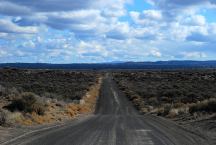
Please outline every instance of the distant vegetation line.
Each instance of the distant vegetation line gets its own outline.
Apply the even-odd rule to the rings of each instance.
[[[216,68],[216,61],[159,61],[155,62],[131,62],[105,63],[86,63],[58,64],[38,63],[0,63],[0,68],[15,68],[34,69],[179,69],[198,68]]]

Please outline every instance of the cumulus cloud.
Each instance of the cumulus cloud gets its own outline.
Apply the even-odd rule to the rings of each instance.
[[[135,11],[131,11],[130,14],[130,15],[135,23],[143,25],[157,25],[158,23],[158,21],[162,20],[162,15],[160,11],[156,10],[146,10],[141,13]]]
[[[78,45],[79,50],[78,48],[77,50],[79,55],[80,54],[82,56],[98,56],[107,57],[109,53],[102,45],[98,43],[93,41],[94,42],[87,42],[81,41]]]
[[[36,0],[30,1],[8,0],[2,0],[0,3],[0,14],[10,16],[19,16],[19,19],[14,18],[13,25],[27,27],[32,26],[36,26],[40,27],[42,25],[46,25],[55,29],[64,30],[69,30],[80,38],[85,37],[90,37],[94,35],[102,35],[111,30],[108,30],[110,25],[115,25],[118,21],[118,17],[124,16],[126,13],[125,7],[125,3],[131,2],[128,0],[112,0],[108,1],[98,0],[94,1],[86,0],[76,1],[78,0]]]
[[[30,0],[32,1],[26,0],[3,0],[3,2],[7,2],[8,1],[15,5],[17,5],[27,7],[35,11],[40,12],[60,11],[66,11],[75,10],[79,9],[78,10],[86,8],[90,6],[92,2],[90,1],[92,0],[78,0],[80,1],[74,0],[60,0],[62,1],[56,0]]]
[[[54,57],[56,61],[80,57],[85,58],[89,61],[93,60],[96,61],[118,60],[122,58],[124,60],[131,59],[129,60],[163,59],[174,58],[179,55],[182,58],[204,58],[209,55],[197,49],[197,47],[204,49],[204,44],[208,44],[209,48],[215,48],[212,46],[216,40],[216,22],[209,22],[208,16],[201,12],[216,8],[215,0],[144,0],[153,6],[149,8],[145,8],[141,10],[134,8],[127,9],[126,4],[129,5],[134,0],[110,0],[106,1],[102,0],[60,0],[0,0],[0,46],[5,52],[9,51],[13,51],[14,56],[24,56],[41,58],[41,60],[47,60]],[[195,45],[197,43],[201,44],[199,46]],[[7,51],[4,50],[10,47]],[[8,47],[2,47],[4,45]]]
[[[151,4],[155,6],[162,11],[163,15],[167,18],[165,19],[174,20],[178,17],[184,15],[190,15],[197,14],[195,13],[201,10],[199,9],[208,8],[212,8],[216,6],[215,0],[148,0]]]
[[[122,16],[124,16],[127,12],[124,6],[126,6],[124,5],[133,1],[131,0],[111,0],[107,1],[101,0],[96,0],[94,4],[95,7],[101,9],[102,15],[106,17],[110,17],[114,18]]]
[[[183,20],[183,24],[187,25],[196,26],[202,26],[206,25],[206,20],[204,16],[200,15],[193,15],[189,17],[187,17]]]
[[[162,9],[168,11],[171,9],[182,9],[187,8],[193,6],[198,6],[202,5],[202,6],[215,3],[215,1],[213,0],[186,0],[188,1],[184,0],[149,0],[150,3],[157,6]]]
[[[107,38],[118,39],[118,40],[122,40],[126,39],[130,37],[130,27],[128,23],[124,22],[120,22],[116,24],[111,29],[106,35]]]
[[[23,33],[32,34],[37,32],[38,31],[37,27],[30,27],[32,26],[26,27],[21,27],[15,24],[11,21],[6,19],[0,19],[0,32],[7,33]]]
[[[7,1],[5,1],[4,0],[0,2],[0,14],[8,15],[11,16],[28,15],[32,13],[32,10],[26,6],[18,5],[16,3],[12,3]]]
[[[154,48],[155,49],[151,49],[149,55],[155,57],[162,57],[162,55],[160,51],[159,50]]]
[[[203,15],[196,13],[191,14],[189,13],[185,13],[187,14],[176,12],[171,19],[166,17],[168,16],[164,14],[163,9],[161,9],[157,10],[153,9],[151,10],[145,10],[142,12],[132,11],[131,10],[130,15],[134,23],[138,26],[134,31],[138,35],[133,35],[137,38],[145,39],[158,40],[174,40],[183,41],[188,40],[187,38],[192,35],[192,34],[197,33],[204,35],[208,35],[209,31],[208,28],[210,24],[206,21],[206,19]],[[165,10],[170,12],[169,9],[165,9]]]

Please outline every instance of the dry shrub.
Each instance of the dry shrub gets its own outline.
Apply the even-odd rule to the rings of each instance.
[[[189,112],[192,114],[196,112],[207,112],[211,113],[216,112],[216,99],[208,99],[210,100],[205,100],[201,102],[195,103],[197,104],[192,104],[189,108]]]
[[[173,107],[176,108],[180,108],[185,106],[185,104],[180,102],[173,104]]]
[[[74,117],[77,116],[78,112],[78,108],[79,110],[78,105],[74,104],[70,104],[65,107],[66,115],[67,113],[70,117]]]
[[[7,117],[5,111],[1,109],[0,110],[0,126],[4,126],[7,122],[7,118],[5,117]]]
[[[179,115],[179,110],[177,109],[171,109],[168,114],[167,117],[172,118],[173,118]]]
[[[159,102],[157,98],[156,97],[152,97],[148,99],[148,103],[151,105],[155,106],[159,104]]]
[[[29,112],[32,105],[37,101],[35,95],[35,94],[28,92],[24,92],[26,93],[22,93],[18,99],[14,99],[12,102],[12,103],[5,107],[6,108],[11,111],[13,112],[16,111],[24,111]]]
[[[13,100],[12,103],[5,107],[6,108],[11,111],[13,112],[15,111],[19,111],[27,113],[31,113],[34,112],[38,114],[39,115],[44,115],[45,109],[45,105],[42,103],[38,101],[37,96],[33,93],[29,92],[25,92],[20,95],[20,98]]]
[[[11,125],[18,121],[23,117],[21,113],[17,112],[10,112],[7,110],[0,109],[0,126],[4,126],[7,125],[5,126]]]
[[[165,104],[160,108],[158,110],[157,115],[162,116],[167,116],[169,113],[172,107],[172,105],[170,104]]]
[[[88,113],[92,111],[90,107],[86,106],[81,106],[78,108],[78,112],[82,114],[84,114]]]
[[[44,115],[46,110],[45,106],[43,104],[39,103],[36,103],[32,105],[31,111],[37,113],[39,115]]]
[[[149,112],[149,109],[147,108],[141,108],[140,112],[144,114]]]
[[[99,95],[99,91],[102,79],[100,78],[97,84],[94,85],[89,88],[89,90],[83,98],[84,99],[80,100],[78,104],[74,103],[73,103],[66,105],[65,109],[66,111],[66,115],[67,113],[70,117],[74,117],[78,115],[79,114],[84,114],[93,112],[95,109],[96,104],[97,100],[97,98]]]
[[[33,121],[30,119],[26,119],[18,122],[21,123],[21,124],[29,126],[33,124]]]
[[[162,116],[162,115],[164,112],[164,108],[162,107],[158,108],[157,108],[156,112],[158,116]]]
[[[178,109],[178,113],[179,115],[188,114],[189,112],[189,108],[186,104],[186,106],[179,108]]]
[[[56,99],[61,97],[59,96],[61,95],[58,95],[54,93],[45,92],[42,96],[46,98]]]
[[[19,112],[11,112],[7,111],[8,113],[7,112],[8,116],[7,114],[8,122],[9,124],[13,124],[18,121],[23,119],[23,115]]]
[[[52,122],[52,120],[51,115],[48,115],[48,114],[44,116],[41,116],[34,112],[30,115],[32,116],[32,121],[38,124],[48,123]]]

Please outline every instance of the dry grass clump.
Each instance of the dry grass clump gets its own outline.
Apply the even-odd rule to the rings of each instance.
[[[19,112],[10,112],[6,110],[2,109],[0,109],[0,126],[9,126],[11,125],[22,118],[23,118],[22,114]]]
[[[70,116],[70,117],[74,117],[78,115],[78,105],[76,104],[70,104],[65,106],[65,110],[66,114]]]

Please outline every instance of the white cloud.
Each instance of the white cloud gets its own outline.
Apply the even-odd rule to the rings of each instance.
[[[104,31],[106,29],[102,29],[106,22],[106,19],[100,15],[100,11],[96,10],[78,10],[80,11],[63,12],[59,12],[43,14],[47,17],[47,19],[44,23],[47,25],[57,29],[67,29],[73,32],[78,36],[86,35],[88,36],[97,34]]]
[[[1,0],[0,5],[0,45],[10,45],[4,48],[5,52],[9,51],[13,51],[15,55],[20,55],[15,53],[18,48],[19,50],[29,57],[42,57],[44,61],[51,57],[56,59],[65,59],[70,60],[70,58],[79,56],[89,61],[93,60],[96,61],[118,59],[142,60],[149,59],[165,59],[178,57],[185,58],[205,58],[205,53],[200,51],[208,44],[208,49],[213,48],[216,41],[216,24],[211,22],[204,16],[200,10],[209,9],[216,7],[214,0],[193,0],[189,1],[179,0],[146,0],[153,6],[147,10],[140,11],[135,9],[130,12],[126,9],[126,4],[130,4],[131,0],[97,0],[93,1],[87,0],[33,0],[29,1],[19,0]]]
[[[28,41],[23,43],[22,46],[26,48],[35,48],[36,46],[36,44],[31,40]]]
[[[6,1],[2,0],[0,3],[0,14],[8,15],[12,16],[27,15],[31,14],[32,10],[29,8],[25,6],[19,5],[15,4],[17,3],[13,3]]]
[[[129,13],[133,21],[137,26],[134,30],[134,37],[136,38],[156,40],[174,40],[183,41],[187,40],[187,37],[191,35],[193,33],[199,33],[203,35],[208,35],[209,31],[208,32],[209,23],[207,23],[205,17],[199,14],[192,14],[194,15],[186,14],[178,15],[173,19],[167,19],[167,17],[159,10],[147,10],[140,13],[141,12],[137,12],[133,11]]]
[[[23,27],[32,26],[46,25],[51,27],[55,29],[65,30],[69,30],[74,33],[80,38],[85,37],[90,37],[93,35],[104,35],[100,33],[105,33],[109,31],[109,26],[114,25],[118,22],[118,17],[126,15],[125,4],[130,2],[132,0],[112,0],[108,1],[100,0],[93,1],[87,0],[83,0],[79,1],[75,0],[51,0],[46,0],[22,1],[16,0],[4,0],[0,2],[0,6],[4,7],[4,9],[0,10],[0,14],[13,16],[12,13],[16,14],[21,17],[19,20],[15,20],[16,24]],[[22,8],[24,10],[19,12]]]
[[[95,0],[94,6],[97,8],[101,9],[102,15],[106,17],[109,17],[114,18],[126,15],[127,11],[125,10],[124,5],[127,3],[129,3],[133,0],[110,0],[106,1],[102,0],[97,0],[96,2]]]
[[[184,58],[189,59],[193,59],[196,58],[194,59],[204,58],[208,56],[203,52],[198,52],[194,51],[196,52],[184,52],[180,53],[182,54]]]
[[[200,15],[192,15],[192,16],[184,18],[183,23],[183,24],[187,25],[196,26],[202,26],[206,25],[206,21],[204,16]]]
[[[123,40],[129,38],[131,34],[130,33],[130,27],[128,23],[126,22],[118,22],[118,23],[111,25],[110,30],[106,35],[107,38],[117,39],[118,40]]]
[[[158,23],[161,19],[162,21],[162,15],[160,11],[156,10],[146,10],[141,13],[133,11],[130,12],[130,15],[135,23],[137,24],[144,25],[159,25],[157,24],[161,25]]]
[[[4,49],[3,51],[3,48],[0,48],[0,57],[3,57],[7,55],[7,53]]]
[[[7,33],[24,33],[31,34],[36,33],[38,32],[37,27],[30,26],[28,27],[22,27],[15,24],[9,20],[5,19],[0,19],[0,32]]]
[[[62,1],[56,0],[30,0],[32,1],[26,0],[2,0],[2,2],[6,2],[8,1],[14,4],[14,5],[18,5],[27,7],[37,12],[41,12],[64,11],[77,10],[87,8],[91,5],[92,5],[92,1],[90,0],[78,0],[80,1],[74,0],[60,0]]]
[[[142,17],[155,20],[161,20],[162,19],[162,15],[160,11],[156,10],[147,10],[143,11],[143,17],[141,14],[141,18]]]
[[[149,55],[155,57],[162,57],[162,56],[161,52],[157,49],[153,48],[154,49],[150,49],[150,51]]]
[[[93,41],[94,42],[86,42],[82,41],[78,44],[78,48],[77,50],[79,55],[84,56],[96,56],[100,57],[98,56],[106,57],[110,54],[109,53],[102,45],[98,43]]]

